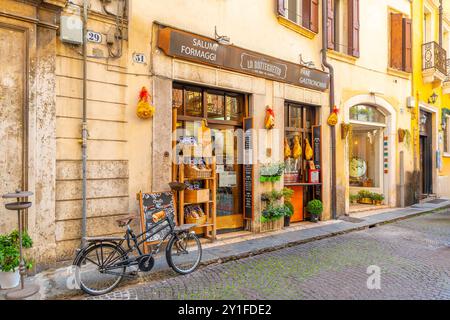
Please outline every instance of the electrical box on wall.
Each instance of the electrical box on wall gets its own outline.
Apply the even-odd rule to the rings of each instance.
[[[81,17],[74,15],[68,16],[61,16],[60,23],[60,38],[62,42],[80,45],[83,44],[83,23]]]
[[[407,97],[406,107],[407,106],[409,108],[414,108],[415,106],[415,101],[414,97],[411,96]]]

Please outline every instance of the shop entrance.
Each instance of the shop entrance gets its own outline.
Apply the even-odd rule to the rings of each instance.
[[[243,228],[243,212],[242,208],[243,204],[242,195],[242,165],[239,161],[241,150],[239,140],[240,136],[236,134],[240,128],[232,126],[216,124],[211,124],[212,138],[215,147],[217,182],[217,231],[231,231]]]
[[[432,120],[432,114],[421,110],[420,113],[420,164],[421,168],[420,172],[421,190],[422,195],[426,197],[427,196],[433,193],[432,176],[433,165],[432,158]]]
[[[216,159],[216,230],[220,233],[242,230],[244,225],[243,212],[243,167],[242,162],[243,144],[242,123],[247,99],[246,95],[242,94],[175,83],[173,87],[173,106],[178,111],[174,115],[174,123],[176,123],[176,129],[181,129],[177,134],[177,139],[181,136],[193,137],[195,141],[197,132],[204,120],[211,132],[211,136],[213,155]]]

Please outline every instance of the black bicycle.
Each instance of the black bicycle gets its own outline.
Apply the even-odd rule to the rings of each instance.
[[[173,221],[164,213],[164,217],[155,217],[160,220],[148,230],[136,236],[129,224],[137,217],[135,216],[128,216],[117,221],[120,227],[128,227],[124,237],[85,238],[88,244],[77,254],[73,263],[75,267],[75,275],[77,282],[82,290],[91,295],[101,295],[109,292],[116,288],[124,277],[135,277],[138,271],[147,272],[154,267],[154,256],[158,253],[163,242],[169,239],[167,244],[165,253],[167,262],[172,269],[180,274],[187,274],[193,272],[199,266],[202,255],[201,242],[191,229],[196,226],[194,224],[184,225],[180,227],[174,225]],[[164,229],[169,231],[159,241],[156,245],[152,246],[150,253],[143,253],[139,246]]]

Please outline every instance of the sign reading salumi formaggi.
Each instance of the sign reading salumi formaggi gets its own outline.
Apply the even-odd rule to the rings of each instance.
[[[211,65],[220,68],[252,75],[268,79],[287,83],[320,91],[324,91],[328,89],[329,83],[329,74],[319,70],[306,67],[262,54],[231,45],[222,45],[212,39],[168,27],[161,27],[159,31],[158,47],[162,49],[166,55],[191,61]]]

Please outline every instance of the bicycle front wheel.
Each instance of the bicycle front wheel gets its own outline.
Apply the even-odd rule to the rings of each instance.
[[[77,282],[83,291],[91,295],[100,295],[105,294],[113,290],[121,281],[126,271],[126,267],[124,262],[127,258],[125,252],[120,246],[108,243],[99,243],[87,249],[78,261],[76,271]]]
[[[166,258],[169,265],[172,269],[178,273],[183,274],[187,274],[192,272],[197,269],[200,263],[202,255],[202,251],[201,242],[195,234],[191,233],[182,233],[173,236],[170,240],[167,246],[166,253]]]

